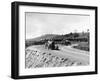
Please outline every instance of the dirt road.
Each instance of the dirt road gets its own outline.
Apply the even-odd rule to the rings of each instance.
[[[27,48],[32,50],[34,50],[32,49],[37,50],[43,52],[51,53],[56,56],[64,58],[69,58],[74,61],[78,61],[82,63],[83,64],[88,65],[89,63],[89,54],[90,56],[89,52],[80,50],[78,49],[73,48],[70,46],[59,46],[60,50],[51,50],[45,49],[43,45],[34,45],[36,46],[31,46]]]

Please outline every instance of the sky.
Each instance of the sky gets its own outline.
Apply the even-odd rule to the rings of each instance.
[[[54,14],[42,13],[26,12],[25,17],[26,15],[26,39],[29,39],[37,37],[42,35],[49,34],[66,34],[72,32],[76,32],[74,31],[78,32],[87,31],[85,30],[89,29],[90,25],[90,16],[88,15],[83,15],[67,14]]]

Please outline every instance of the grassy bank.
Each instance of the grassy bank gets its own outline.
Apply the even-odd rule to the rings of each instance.
[[[73,46],[73,48],[80,49],[80,50],[89,51],[90,50],[89,47],[89,43],[87,42],[80,42],[77,46]]]

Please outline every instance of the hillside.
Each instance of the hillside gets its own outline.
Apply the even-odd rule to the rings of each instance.
[[[88,38],[89,37],[89,33],[71,33],[62,35],[56,34],[46,34],[39,37],[34,38],[25,40],[28,41],[36,41],[47,40],[51,39],[56,40],[57,39],[61,40],[72,39],[84,38]]]
[[[42,35],[42,36],[30,39],[27,39],[27,41],[39,41],[47,39],[51,39],[57,36],[61,36],[60,35],[52,34],[44,34],[46,35]]]

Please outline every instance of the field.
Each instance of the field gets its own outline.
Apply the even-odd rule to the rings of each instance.
[[[70,44],[69,46],[63,45],[59,45],[59,49],[61,50],[51,50],[45,49],[44,45],[33,45],[26,48],[26,50],[25,66],[27,68],[32,68],[47,67],[61,67],[76,66],[85,65],[89,65],[89,52],[87,51],[83,51],[78,49],[74,49]]]
[[[87,42],[80,42],[80,44],[79,42],[77,46],[73,46],[74,48],[82,50],[89,51],[90,50],[89,47],[89,43]]]

